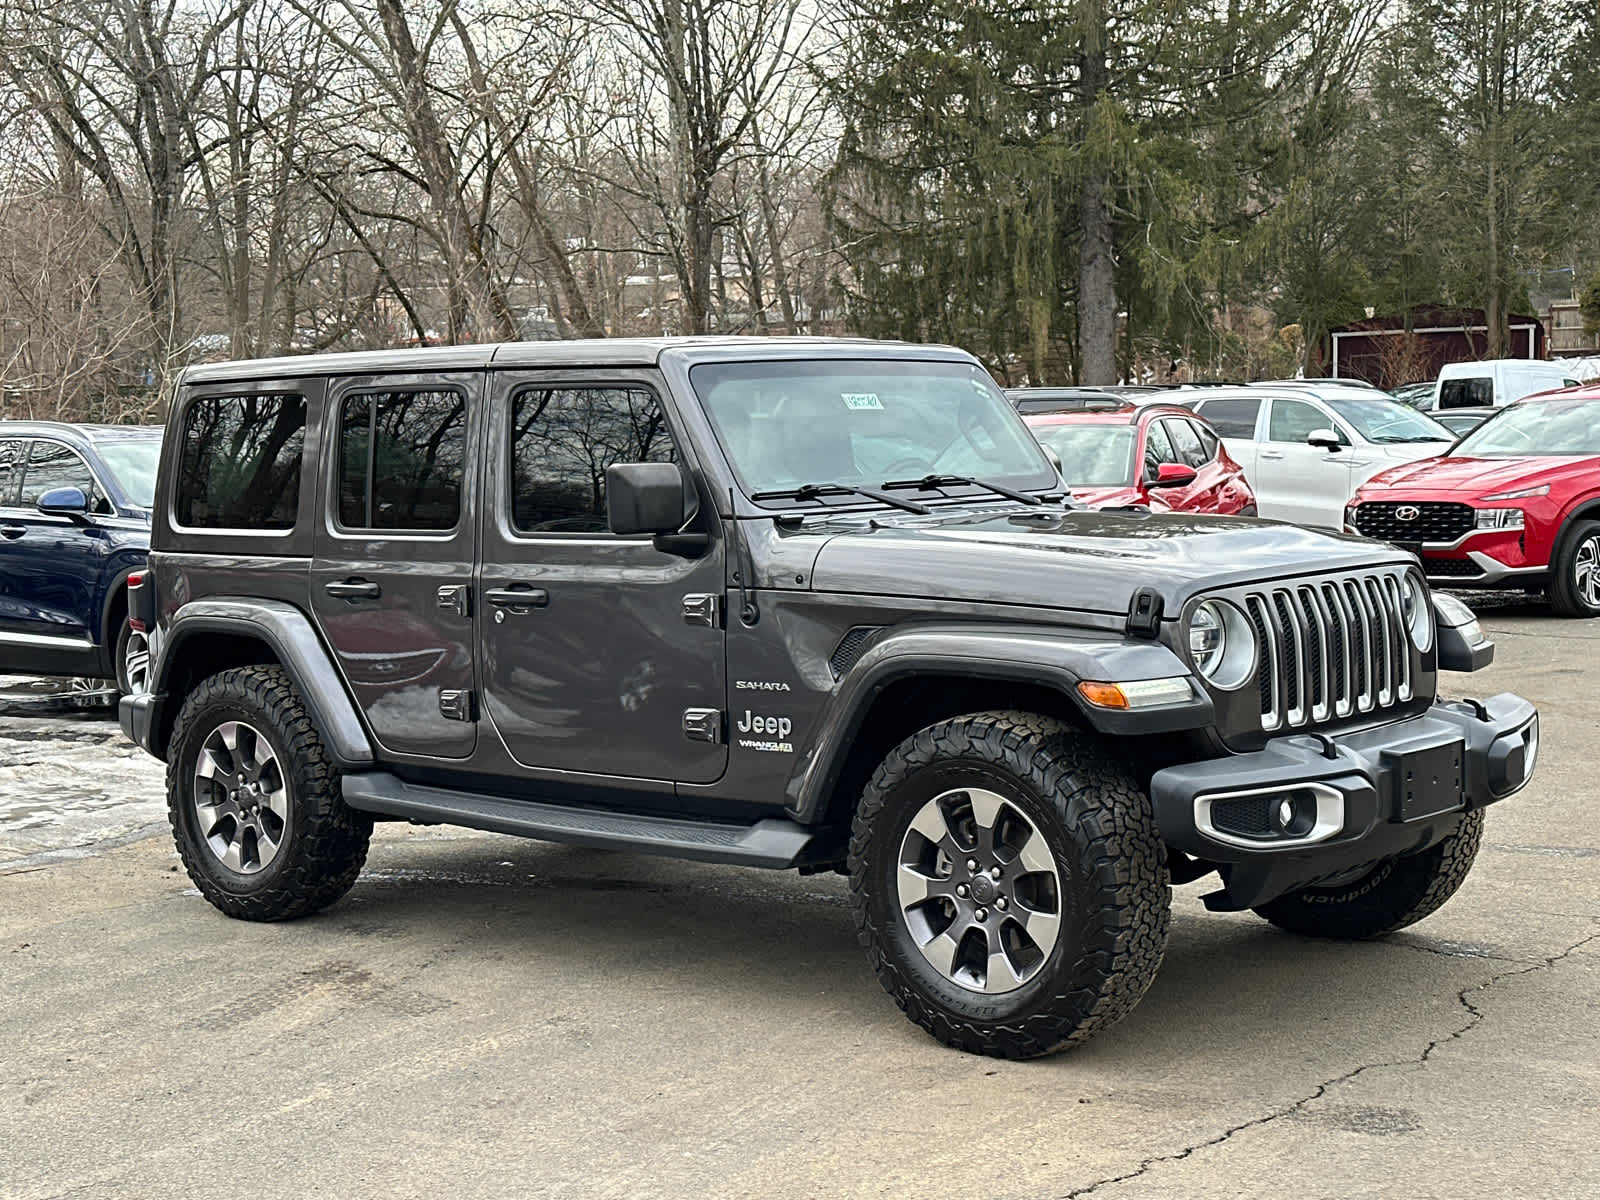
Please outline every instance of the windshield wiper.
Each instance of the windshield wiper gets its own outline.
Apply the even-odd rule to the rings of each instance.
[[[918,479],[885,482],[882,486],[886,489],[903,488],[914,488],[920,490],[929,490],[952,485],[964,485],[982,488],[1007,498],[1033,505],[1044,503],[1039,496],[1009,488],[998,484],[962,475],[934,473]]]
[[[873,489],[838,483],[809,483],[796,488],[753,493],[751,498],[756,501],[781,499],[816,500],[828,495],[856,495],[877,501],[910,512],[922,515],[930,514],[932,509],[922,504]]]

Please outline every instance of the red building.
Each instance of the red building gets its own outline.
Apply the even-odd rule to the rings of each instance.
[[[1483,309],[1450,309],[1419,305],[1406,313],[1379,315],[1332,329],[1320,348],[1319,362],[1329,376],[1361,378],[1385,388],[1434,378],[1445,363],[1479,360],[1489,357],[1487,327]],[[1509,317],[1510,343],[1505,357],[1539,359],[1547,357],[1546,332],[1537,316],[1513,315]]]

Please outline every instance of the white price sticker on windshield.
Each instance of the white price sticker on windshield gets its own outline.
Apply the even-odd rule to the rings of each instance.
[[[882,411],[884,407],[876,393],[840,393],[847,408],[851,410],[877,410]]]

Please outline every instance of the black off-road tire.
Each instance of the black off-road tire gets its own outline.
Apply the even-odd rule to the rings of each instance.
[[[1576,578],[1577,559],[1582,547],[1595,545],[1600,537],[1600,521],[1585,520],[1576,522],[1564,532],[1550,566],[1549,596],[1553,609],[1558,615],[1577,618],[1592,618],[1600,616],[1600,606],[1593,604],[1584,596]]]
[[[1358,879],[1330,888],[1309,888],[1287,894],[1255,909],[1256,913],[1280,928],[1306,936],[1355,940],[1373,938],[1405,928],[1432,914],[1458,890],[1473,865],[1482,837],[1483,811],[1464,813],[1455,831],[1437,844],[1418,854],[1386,860]]]
[[[1055,720],[1024,712],[985,712],[940,722],[906,739],[883,760],[866,786],[855,814],[849,851],[850,883],[859,941],[882,984],[908,1017],[945,1044],[968,1052],[1015,1059],[1037,1057],[1083,1041],[1126,1016],[1147,991],[1162,961],[1170,923],[1170,889],[1164,852],[1147,797],[1093,738]],[[922,956],[898,903],[894,878],[907,828],[928,799],[965,786],[1001,792],[1044,836],[1061,878],[1059,935],[1053,949],[1019,989],[989,996],[957,985]]]
[[[366,858],[372,826],[372,818],[348,807],[342,799],[339,775],[287,672],[277,666],[250,666],[223,671],[202,681],[186,699],[177,717],[169,746],[167,780],[170,822],[178,851],[191,880],[206,899],[228,916],[255,921],[280,921],[316,913],[334,903],[352,887]],[[242,721],[263,733],[282,767],[291,813],[287,835],[271,862],[254,874],[241,874],[224,865],[199,832],[194,802],[194,773],[199,752],[214,729],[228,721]]]

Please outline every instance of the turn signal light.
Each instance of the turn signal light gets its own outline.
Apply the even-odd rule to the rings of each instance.
[[[1084,681],[1077,685],[1078,693],[1089,703],[1100,708],[1120,710],[1140,709],[1185,703],[1193,699],[1193,691],[1188,680],[1182,677],[1120,682],[1106,682]]]

